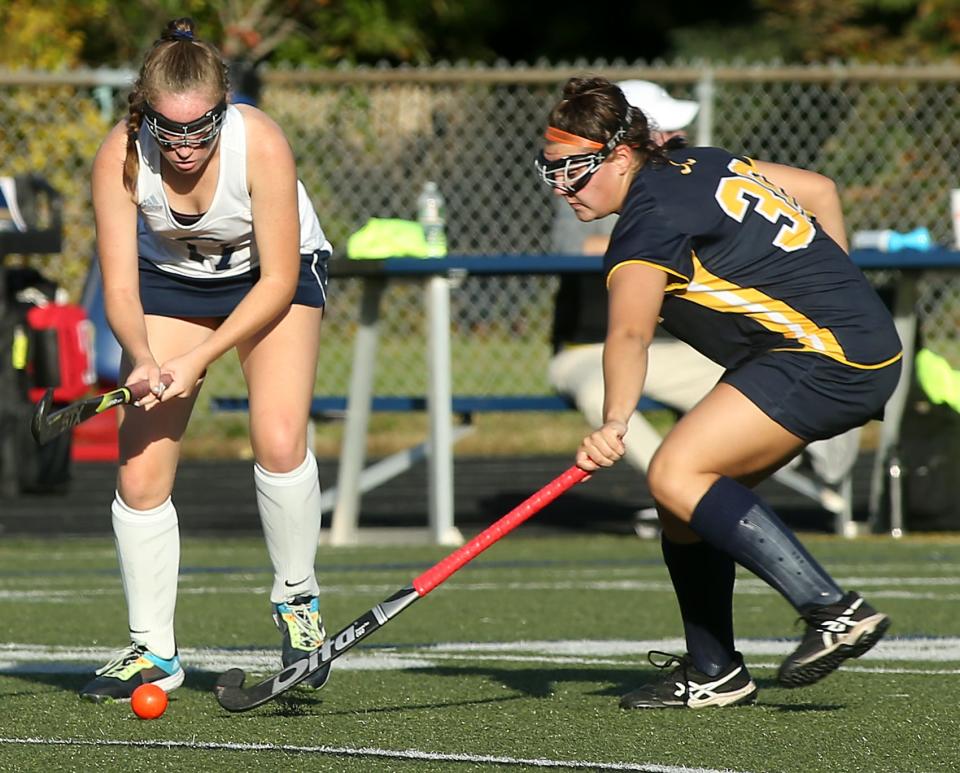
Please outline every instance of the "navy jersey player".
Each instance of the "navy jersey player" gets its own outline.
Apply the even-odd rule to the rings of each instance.
[[[132,641],[80,691],[89,700],[125,700],[141,683],[152,682],[169,692],[184,681],[174,631],[179,555],[178,518],[171,496],[181,442],[207,366],[231,348],[237,351],[248,388],[256,497],[275,577],[270,597],[275,621],[281,633],[283,664],[305,657],[324,640],[314,565],[320,530],[320,493],[316,461],[305,440],[309,406],[315,379],[321,321],[326,293],[326,262],[331,250],[296,171],[292,152],[280,128],[256,107],[229,104],[226,67],[217,48],[196,38],[191,19],[172,20],[145,57],[129,99],[129,115],[108,134],[93,163],[92,190],[107,317],[124,353],[121,377],[126,384],[148,379],[153,391],[136,406],[120,411],[120,461],[112,517]],[[314,687],[323,683],[326,673],[316,676]]]
[[[658,323],[727,369],[718,385],[671,429],[651,462],[647,479],[661,519],[663,553],[679,602],[688,652],[657,664],[674,669],[663,680],[637,688],[620,699],[624,708],[696,707],[732,705],[755,701],[757,689],[735,647],[731,612],[736,561],[778,590],[806,621],[806,631],[797,649],[782,662],[777,678],[785,687],[811,684],[877,643],[890,621],[855,592],[841,588],[751,488],[813,441],[830,437],[879,416],[900,374],[901,346],[888,311],[846,253],[843,218],[835,185],[819,174],[742,157],[714,148],[668,150],[655,145],[643,114],[629,106],[619,88],[602,78],[573,78],[550,114],[545,145],[536,163],[542,176],[585,222],[619,213],[604,260],[609,299],[608,326],[604,347],[604,425],[583,439],[576,456],[579,467],[591,472],[614,464],[625,452],[627,421],[643,390],[648,347]]]

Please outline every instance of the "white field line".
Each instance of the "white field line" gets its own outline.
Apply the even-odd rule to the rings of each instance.
[[[413,760],[522,766],[543,768],[584,769],[595,771],[630,771],[634,773],[737,773],[729,769],[692,768],[683,766],[666,766],[657,764],[605,762],[581,760],[558,760],[538,758],[530,759],[500,756],[431,752],[411,749],[394,750],[371,747],[304,746],[286,744],[210,742],[167,740],[145,741],[132,741],[101,739],[43,738],[0,738],[0,745],[116,747],[242,752],[272,752]]]
[[[673,594],[672,584],[666,580],[649,580],[635,579],[578,581],[568,579],[554,581],[514,582],[462,582],[454,580],[440,588],[436,592],[488,592],[499,591],[522,592],[563,592],[573,590],[616,591]],[[933,577],[839,577],[838,582],[844,587],[860,589],[870,588],[870,598],[881,598],[941,601],[960,601],[960,594],[938,591],[912,591],[903,588],[960,588],[960,577]],[[120,582],[111,583],[111,587],[76,588],[64,589],[62,580],[56,588],[0,589],[0,601],[23,601],[57,603],[86,601],[94,597],[119,596],[122,591]],[[397,584],[323,585],[321,594],[351,596],[362,595],[381,596],[396,590]],[[221,586],[180,587],[179,592],[184,595],[262,594],[269,593],[269,586],[251,585],[239,586],[226,584]],[[736,592],[740,595],[761,595],[773,592],[763,581],[750,577],[737,579]],[[252,581],[254,577],[244,577]]]
[[[366,671],[385,671],[435,668],[452,661],[536,663],[549,666],[622,666],[645,665],[648,650],[682,652],[685,644],[678,638],[644,640],[588,640],[489,642],[454,642],[412,646],[368,647],[361,646],[339,658],[335,667],[339,670]],[[887,638],[858,661],[844,666],[845,670],[869,673],[960,674],[960,637],[938,638]],[[0,674],[44,673],[51,674],[85,673],[112,658],[116,651],[100,647],[72,647],[14,643],[0,644]],[[270,673],[280,667],[277,649],[201,649],[183,648],[180,653],[187,670],[223,671],[234,667],[257,673]],[[796,642],[782,639],[744,639],[737,643],[743,655],[761,658],[782,658],[796,646]],[[750,662],[750,668],[778,668],[778,662]],[[932,668],[938,663],[956,663],[958,668]]]
[[[471,565],[470,571],[476,574],[535,573],[544,577],[582,577],[597,576],[603,578],[625,575],[663,574],[666,570],[660,557],[653,557],[632,562],[621,560],[602,561],[596,560],[585,564],[558,560],[499,562],[494,558],[479,560]],[[957,583],[960,579],[955,574],[957,561],[945,559],[933,561],[919,559],[913,562],[891,563],[857,562],[829,562],[829,569],[835,576],[847,578],[862,576],[880,581],[913,574],[922,566],[929,576],[951,578]],[[55,570],[57,556],[44,553],[37,556],[41,568],[35,567],[0,571],[0,582],[38,578],[55,583],[75,574],[109,579],[118,575],[116,562],[107,565]],[[322,551],[318,558],[318,571],[329,576],[388,576],[394,579],[404,576],[414,576],[428,567],[428,563],[414,562],[394,565],[364,564],[346,565],[324,564]],[[248,566],[199,566],[185,562],[181,567],[181,582],[187,582],[209,576],[232,578],[242,577],[255,578],[271,575],[270,565]],[[17,552],[16,559],[24,560],[25,556]],[[41,567],[48,567],[52,570],[48,573]],[[740,568],[745,577],[750,573]]]

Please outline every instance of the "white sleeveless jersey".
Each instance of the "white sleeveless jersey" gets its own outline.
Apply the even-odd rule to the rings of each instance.
[[[196,223],[184,226],[174,218],[162,184],[160,149],[145,126],[141,127],[137,145],[140,164],[137,186],[138,204],[138,250],[140,258],[148,260],[163,271],[192,278],[213,279],[243,275],[260,264],[254,233],[250,194],[247,187],[246,133],[242,113],[231,105],[227,109],[223,127],[219,138],[220,148],[219,180],[210,207]],[[312,204],[300,180],[297,184],[300,231],[300,254],[310,254],[318,250],[333,251],[325,237]]]

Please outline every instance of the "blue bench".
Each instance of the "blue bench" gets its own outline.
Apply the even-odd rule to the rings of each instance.
[[[453,395],[451,399],[452,414],[461,417],[461,425],[455,428],[451,439],[454,443],[473,431],[472,418],[474,413],[507,412],[555,412],[576,410],[572,402],[558,394],[523,394],[519,395]],[[789,468],[782,468],[772,475],[777,481],[817,503],[837,517],[837,534],[851,533],[846,525],[852,522],[852,481],[849,477],[838,486],[830,486]],[[359,484],[360,493],[365,493],[404,472],[429,455],[429,444],[422,444],[397,452],[371,465],[363,471]],[[427,397],[413,395],[381,395],[371,397],[371,412],[422,412],[427,410]],[[311,419],[341,418],[347,411],[348,400],[346,396],[314,396],[311,405]],[[248,411],[249,404],[246,397],[216,396],[211,399],[211,410],[218,412]],[[644,412],[664,410],[677,414],[674,408],[644,396],[638,404],[638,410]],[[332,486],[322,493],[322,511],[327,512],[336,505],[337,489]]]
[[[561,396],[553,394],[534,395],[525,394],[521,395],[453,395],[451,403],[453,413],[462,416],[470,416],[475,413],[494,412],[547,412],[568,411],[574,409],[573,403]],[[371,410],[375,412],[421,412],[427,410],[427,398],[423,396],[399,395],[386,395],[372,397]],[[311,416],[315,418],[344,413],[347,409],[347,396],[315,396],[311,403]],[[227,412],[248,411],[249,405],[246,397],[214,396],[210,403],[212,411]],[[640,411],[673,410],[667,406],[644,396],[638,405]]]
[[[557,394],[520,394],[516,395],[452,395],[451,412],[461,418],[461,425],[455,428],[451,441],[455,442],[473,431],[472,418],[474,413],[509,412],[556,412],[576,410],[571,401]],[[830,486],[789,468],[782,468],[772,475],[778,482],[814,501],[836,517],[836,532],[852,536],[852,480],[849,476],[837,486]],[[359,483],[360,492],[365,493],[404,472],[429,455],[429,444],[422,443],[414,447],[397,452],[371,465],[362,472]],[[418,395],[381,395],[371,397],[371,412],[422,412],[427,410],[427,397]],[[311,419],[341,418],[347,412],[348,400],[347,396],[326,395],[313,397],[311,404]],[[249,403],[247,397],[213,396],[210,403],[212,411],[219,412],[248,411]],[[638,404],[639,412],[669,411],[677,415],[676,410],[667,405],[643,396]],[[337,498],[336,486],[323,491],[321,506],[323,513],[333,509]]]
[[[475,430],[473,415],[477,413],[506,412],[555,412],[576,410],[572,402],[557,394],[525,394],[521,395],[453,395],[451,399],[451,413],[460,417],[460,424],[451,429],[450,446]],[[428,457],[431,451],[429,441],[398,451],[364,468],[355,483],[346,487],[349,492],[355,487],[358,495],[368,492],[401,474]],[[382,395],[370,397],[370,412],[423,412],[428,410],[427,396],[415,395]],[[348,407],[348,398],[343,395],[314,396],[311,403],[311,435],[314,420],[345,417]],[[249,402],[246,397],[226,396],[213,396],[209,404],[213,412],[236,412],[249,410]],[[325,488],[321,495],[321,512],[333,511],[338,502],[338,486]],[[673,410],[667,406],[649,398],[642,398],[638,404],[640,411]],[[331,529],[331,541],[339,545],[336,525],[346,520],[335,512]],[[352,515],[345,521],[351,524],[356,520]],[[308,437],[308,446],[313,447],[312,437]]]

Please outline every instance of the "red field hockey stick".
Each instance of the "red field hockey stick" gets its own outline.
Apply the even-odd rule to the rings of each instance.
[[[31,431],[36,442],[41,445],[48,443],[55,437],[89,419],[119,405],[132,403],[144,397],[150,392],[149,381],[143,380],[127,386],[122,386],[108,392],[76,401],[51,413],[54,390],[49,388],[34,407],[31,425]],[[168,385],[173,382],[171,376],[165,374],[160,378],[164,384]]]
[[[403,588],[362,615],[333,636],[327,638],[322,647],[312,652],[309,657],[293,663],[274,675],[248,688],[244,688],[245,672],[241,669],[231,669],[221,674],[214,689],[220,706],[232,712],[242,712],[264,704],[303,681],[380,628],[417,600],[441,584],[462,567],[588,475],[585,471],[573,466],[538,491],[475,537],[413,580],[412,584]]]

